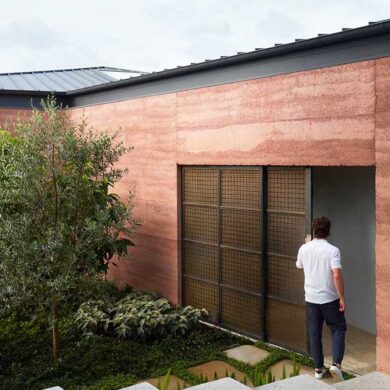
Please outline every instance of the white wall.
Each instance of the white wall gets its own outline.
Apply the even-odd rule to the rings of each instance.
[[[325,215],[332,221],[330,242],[340,248],[341,252],[346,291],[347,309],[346,317],[348,323],[376,335],[375,312],[375,167],[317,167],[312,169],[313,193],[313,217]]]

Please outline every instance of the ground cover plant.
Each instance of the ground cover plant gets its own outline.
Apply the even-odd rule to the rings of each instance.
[[[272,365],[285,358],[295,360],[297,364],[312,366],[312,359],[262,343],[256,345],[271,352],[267,358],[253,366],[240,362],[225,355],[222,351],[237,345],[250,343],[247,339],[213,328],[198,323],[185,335],[168,334],[161,338],[144,340],[138,339],[120,338],[103,333],[85,335],[78,325],[75,316],[77,305],[62,305],[59,326],[62,336],[62,350],[61,359],[53,361],[50,356],[50,330],[44,315],[31,319],[23,312],[12,312],[2,311],[0,318],[0,389],[24,390],[28,389],[36,390],[60,384],[65,390],[115,390],[146,379],[166,375],[168,371],[191,385],[203,383],[206,379],[200,375],[190,373],[187,368],[213,360],[225,361],[244,373],[248,379],[253,382],[262,375],[267,373]],[[126,296],[128,292],[117,292],[108,286],[113,301],[118,301]]]
[[[59,326],[62,336],[62,358],[55,362],[50,357],[49,329],[44,315],[31,319],[23,312],[3,311],[0,317],[0,389],[33,390],[59,385],[68,390],[116,390],[146,379],[165,375],[168,371],[191,385],[199,384],[219,377],[210,378],[190,373],[187,368],[214,360],[225,361],[245,374],[246,378],[259,385],[268,382],[270,366],[285,358],[294,360],[299,364],[313,366],[310,358],[258,342],[258,346],[271,352],[267,358],[254,366],[227,357],[223,351],[234,346],[251,343],[247,339],[197,323],[185,335],[168,333],[163,337],[143,339],[119,338],[115,335],[104,332],[84,332],[76,318],[77,304],[61,306]],[[120,292],[107,284],[106,289],[111,301],[120,301],[128,295],[128,291]]]

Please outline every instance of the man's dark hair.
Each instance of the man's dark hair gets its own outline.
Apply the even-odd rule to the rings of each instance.
[[[330,220],[326,217],[322,216],[323,217],[318,217],[313,220],[312,225],[314,232],[315,237],[318,238],[327,238],[330,234],[330,230],[331,224]]]

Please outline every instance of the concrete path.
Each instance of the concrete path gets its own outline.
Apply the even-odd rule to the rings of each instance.
[[[333,385],[334,388],[341,390],[390,390],[390,376],[378,372],[374,372],[369,374],[346,381],[338,383]]]

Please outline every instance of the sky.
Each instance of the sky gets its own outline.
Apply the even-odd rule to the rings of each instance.
[[[96,66],[110,66],[143,71],[156,71],[177,66],[233,54],[239,51],[250,51],[257,47],[268,47],[278,43],[287,43],[297,38],[309,38],[321,33],[330,33],[340,31],[342,27],[359,27],[369,22],[390,18],[390,0],[176,0],[67,0],[63,1],[45,0],[0,0],[0,72],[28,71]]]

